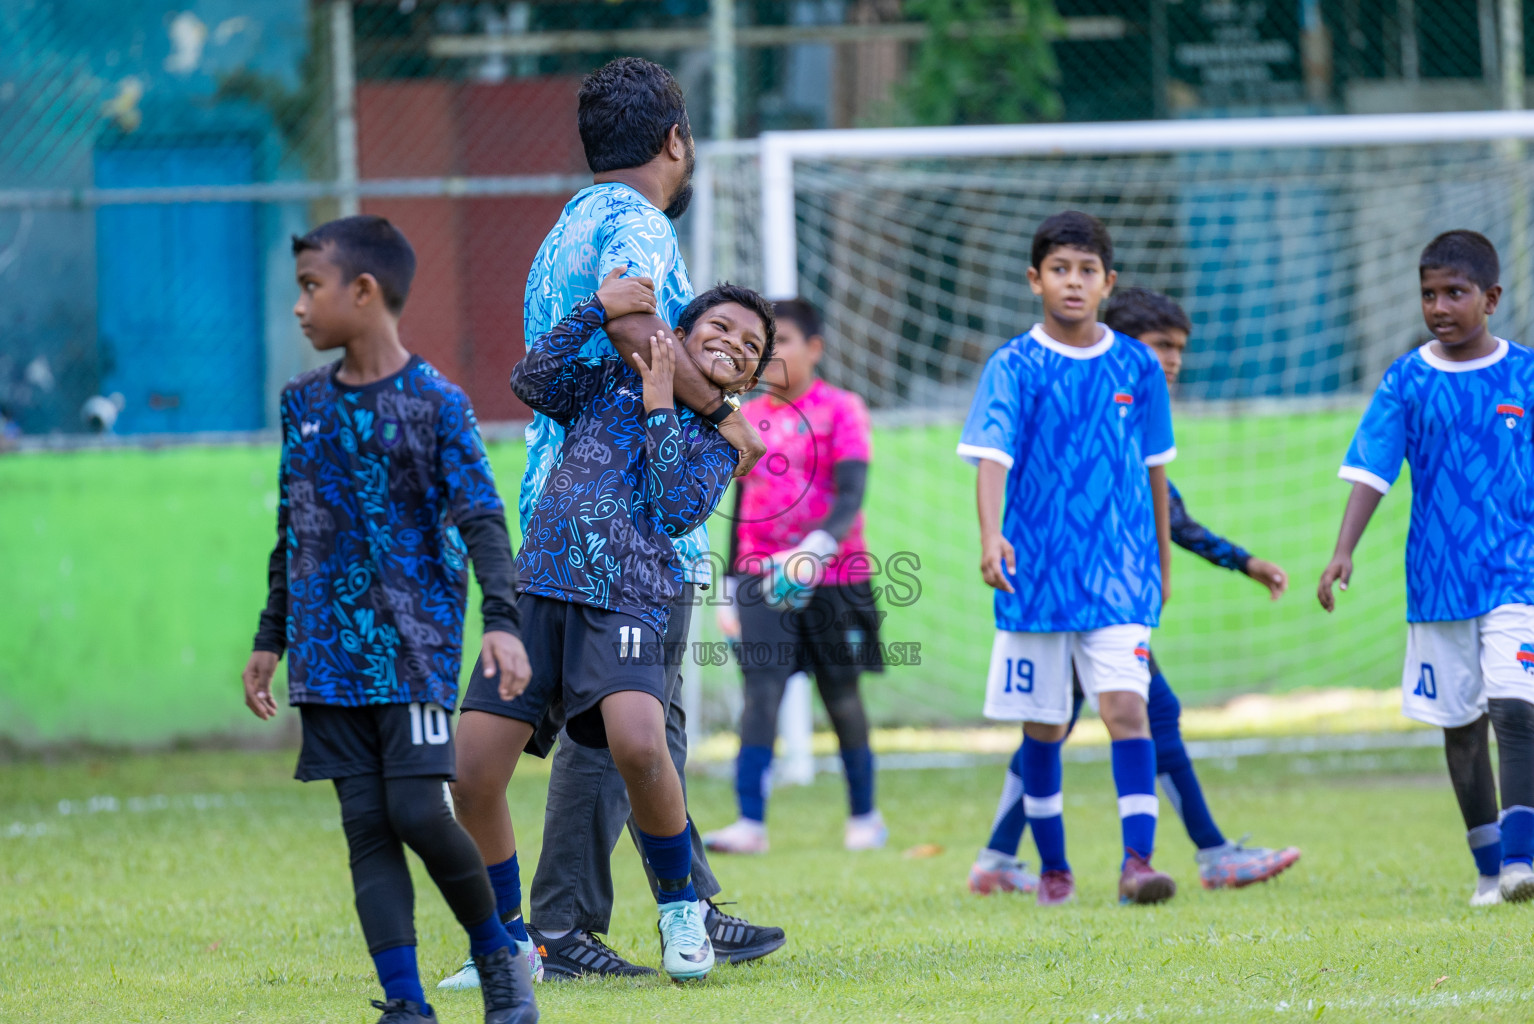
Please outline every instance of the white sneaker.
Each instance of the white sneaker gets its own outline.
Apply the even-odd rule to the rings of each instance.
[[[1502,900],[1506,902],[1522,902],[1534,898],[1534,869],[1521,862],[1511,862],[1503,865],[1499,878],[1499,888]]]
[[[715,964],[715,955],[704,921],[704,904],[700,901],[682,900],[659,905],[659,927],[662,946],[664,972],[674,981],[696,980],[706,977]]]
[[[1478,876],[1476,889],[1469,902],[1472,907],[1494,906],[1502,902],[1499,876]]]
[[[480,988],[480,976],[472,955],[464,963],[458,972],[440,981],[437,987],[440,990],[476,990]],[[542,982],[544,975],[544,970],[541,957],[535,944],[530,941],[525,942],[512,938],[514,953],[524,959],[528,964],[531,976],[535,982]]]
[[[705,834],[703,840],[705,848],[712,852],[738,854],[765,854],[770,849],[765,824],[750,819],[740,818],[732,824]]]
[[[864,815],[850,817],[847,821],[844,833],[844,845],[847,850],[852,851],[881,849],[885,846],[888,836],[888,830],[880,812],[876,810]]]

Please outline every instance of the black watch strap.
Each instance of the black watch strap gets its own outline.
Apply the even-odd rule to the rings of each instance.
[[[736,409],[730,402],[724,401],[715,411],[702,415],[705,419],[717,427],[723,423]]]

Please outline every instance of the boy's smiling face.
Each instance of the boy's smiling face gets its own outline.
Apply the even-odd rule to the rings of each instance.
[[[1501,285],[1494,284],[1484,290],[1473,282],[1463,270],[1449,267],[1427,267],[1420,271],[1421,301],[1424,321],[1441,348],[1451,352],[1466,346],[1473,347],[1485,338],[1487,318],[1495,312],[1501,295]]]
[[[1037,267],[1029,267],[1027,274],[1032,293],[1042,297],[1046,312],[1056,320],[1066,325],[1096,319],[1101,304],[1111,292],[1116,279],[1116,272],[1107,269],[1097,253],[1070,246],[1060,246],[1049,252]]]
[[[681,338],[686,352],[715,386],[732,393],[750,390],[756,384],[759,364],[765,345],[765,325],[761,317],[749,308],[733,302],[725,302],[707,309],[694,323],[691,331]]]

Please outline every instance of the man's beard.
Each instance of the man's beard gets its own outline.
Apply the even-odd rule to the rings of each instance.
[[[673,196],[670,202],[663,212],[669,219],[676,220],[683,216],[689,207],[694,194],[693,177],[695,166],[695,149],[689,140],[685,177],[681,186]]]

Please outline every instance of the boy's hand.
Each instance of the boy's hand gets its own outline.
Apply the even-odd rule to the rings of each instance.
[[[652,280],[647,277],[623,277],[630,267],[626,265],[611,270],[597,290],[596,294],[604,309],[606,320],[610,321],[626,315],[637,313],[656,313],[657,302]]]
[[[1321,575],[1317,593],[1319,602],[1325,611],[1332,612],[1335,607],[1335,600],[1332,590],[1333,583],[1337,583],[1340,590],[1347,591],[1353,569],[1352,559],[1349,555],[1337,554],[1332,559]]]
[[[1287,590],[1287,575],[1278,565],[1262,559],[1253,557],[1248,560],[1245,572],[1248,576],[1267,588],[1273,601],[1278,600]]]
[[[737,450],[739,460],[733,475],[736,479],[745,476],[765,453],[765,444],[758,433],[737,410],[730,415],[718,426],[719,434]]]
[[[1007,576],[1016,574],[1015,553],[1013,546],[999,533],[983,538],[982,543],[982,553],[981,570],[985,582],[992,587],[1010,593],[1016,593]]]
[[[675,343],[668,332],[663,335],[652,335],[650,339],[650,360],[648,366],[638,353],[634,354],[633,361],[642,378],[645,411],[649,413],[674,407],[674,375],[676,362]]]
[[[242,674],[246,706],[263,722],[277,713],[277,705],[271,694],[271,682],[280,656],[268,651],[253,651]]]
[[[483,633],[480,659],[485,677],[490,680],[500,674],[498,692],[501,699],[509,701],[520,695],[529,685],[531,673],[530,664],[523,644],[517,636],[508,632],[494,630]]]

